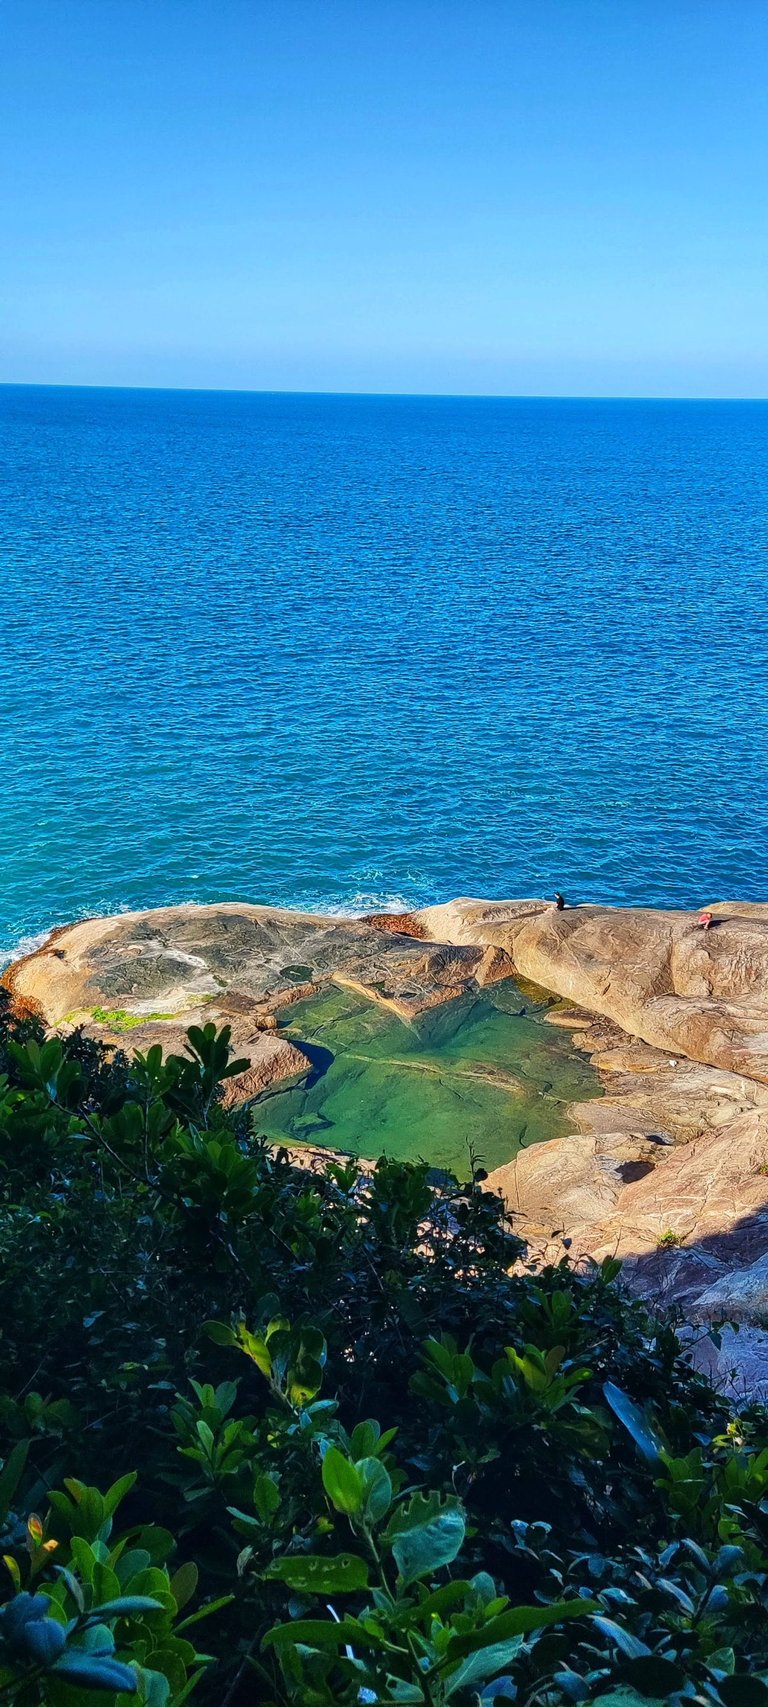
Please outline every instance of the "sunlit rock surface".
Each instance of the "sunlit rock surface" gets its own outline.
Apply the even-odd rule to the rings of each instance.
[[[719,903],[710,909],[715,917],[709,930],[700,928],[697,913],[587,906],[559,910],[536,901],[491,903],[467,899],[424,911],[414,916],[448,942],[494,944],[509,952],[518,975],[615,1022],[630,1035],[667,1051],[768,1082],[768,905]]]

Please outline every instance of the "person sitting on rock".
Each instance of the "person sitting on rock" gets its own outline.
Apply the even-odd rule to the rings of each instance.
[[[556,891],[554,898],[554,905],[557,911],[561,911],[565,909],[566,904],[564,896],[560,893]]]
[[[713,922],[713,915],[711,911],[707,910],[703,910],[700,914],[698,920],[699,927],[706,930],[710,928]]]

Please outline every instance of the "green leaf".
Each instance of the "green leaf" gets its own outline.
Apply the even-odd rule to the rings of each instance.
[[[318,1594],[348,1592],[368,1587],[368,1565],[356,1555],[345,1554],[327,1557],[319,1555],[297,1554],[275,1559],[262,1574],[266,1580],[280,1581],[298,1591]]]
[[[71,1548],[72,1557],[82,1578],[87,1585],[92,1586],[97,1565],[97,1561],[92,1545],[82,1537],[77,1535],[72,1537]]]
[[[300,1359],[288,1373],[288,1396],[291,1403],[298,1408],[303,1408],[315,1398],[322,1386],[322,1368],[320,1362],[308,1356]]]
[[[82,1650],[91,1656],[104,1657],[114,1654],[116,1644],[114,1635],[110,1627],[102,1621],[91,1621],[86,1624],[81,1636],[78,1651]]]
[[[371,1420],[366,1420],[355,1425],[350,1438],[350,1451],[352,1458],[356,1461],[361,1458],[373,1455],[380,1438],[381,1431],[378,1422]]]
[[[448,1700],[459,1691],[485,1682],[509,1665],[519,1652],[523,1639],[521,1635],[503,1642],[493,1644],[475,1653],[464,1661],[446,1680],[445,1696]]]
[[[375,1457],[367,1457],[359,1460],[356,1465],[357,1473],[361,1480],[363,1492],[363,1505],[364,1515],[370,1524],[378,1524],[382,1522],[392,1504],[392,1486],[391,1479],[384,1465]]]
[[[345,1618],[338,1621],[304,1619],[273,1627],[265,1634],[261,1644],[262,1648],[283,1646],[298,1643],[313,1647],[327,1647],[336,1648],[354,1642],[362,1647],[377,1648],[387,1645],[379,1632],[365,1626],[356,1618]]]
[[[356,1466],[335,1446],[330,1446],[325,1454],[322,1463],[322,1480],[325,1491],[335,1508],[348,1516],[355,1516],[362,1510],[364,1494],[363,1482]]]
[[[676,1601],[686,1616],[691,1617],[695,1615],[695,1606],[693,1600],[680,1585],[671,1579],[660,1577],[656,1581],[656,1586],[661,1589]]]
[[[632,1437],[642,1456],[650,1463],[659,1463],[663,1445],[653,1424],[639,1407],[619,1387],[607,1380],[603,1386],[603,1393],[607,1403]]]
[[[196,1591],[199,1573],[197,1565],[192,1561],[187,1561],[176,1570],[170,1581],[170,1591],[176,1601],[177,1609],[181,1610],[189,1601]]]
[[[175,1634],[179,1634],[194,1625],[232,1603],[235,1598],[234,1594],[229,1593],[221,1596],[205,1604],[175,1626]]]
[[[463,1543],[466,1528],[463,1509],[459,1500],[452,1496],[441,1498],[437,1492],[425,1496],[418,1492],[394,1512],[383,1538],[383,1543],[391,1548],[402,1580],[406,1586],[451,1563],[459,1552]]]
[[[24,1631],[24,1642],[25,1658],[47,1667],[51,1667],[63,1651],[66,1641],[66,1632],[62,1624],[50,1617],[43,1617],[27,1624]]]
[[[103,1497],[104,1510],[107,1515],[112,1516],[119,1505],[133,1487],[137,1479],[137,1472],[131,1472],[126,1474],[112,1485]]]
[[[139,1615],[144,1612],[163,1610],[161,1603],[150,1596],[135,1595],[118,1597],[104,1603],[92,1609],[92,1616],[97,1616],[104,1618]]]
[[[309,1357],[323,1368],[327,1360],[327,1347],[325,1339],[322,1333],[319,1329],[311,1327],[305,1327],[300,1330],[300,1358]]]
[[[735,1668],[735,1654],[732,1647],[724,1647],[713,1651],[707,1657],[705,1662],[708,1669],[713,1672],[720,1672],[727,1675],[733,1675]]]
[[[578,1598],[547,1605],[520,1605],[496,1616],[479,1629],[452,1637],[449,1642],[446,1656],[448,1660],[462,1658],[484,1647],[505,1642],[517,1636],[525,1636],[538,1629],[576,1617],[588,1615],[597,1611],[599,1602]]]
[[[142,1668],[141,1675],[143,1690],[143,1707],[165,1707],[169,1699],[171,1688],[170,1680],[161,1672],[157,1670]]]
[[[77,1607],[79,1613],[84,1612],[85,1602],[82,1587],[73,1574],[65,1567],[55,1565],[55,1569],[65,1584]]]
[[[215,1439],[212,1431],[209,1425],[202,1418],[197,1420],[196,1425],[196,1432],[205,1450],[210,1458],[213,1454],[215,1443]]]
[[[602,1615],[593,1617],[593,1623],[615,1646],[627,1659],[634,1660],[649,1656],[650,1650],[647,1645],[610,1619]]]
[[[261,1372],[269,1379],[272,1374],[272,1358],[264,1340],[260,1335],[252,1333],[243,1322],[238,1324],[236,1332],[237,1343],[241,1350],[254,1362]]]
[[[456,1579],[431,1592],[425,1592],[423,1597],[415,1606],[402,1608],[398,1615],[401,1626],[407,1627],[431,1617],[436,1616],[443,1619],[446,1614],[462,1604],[472,1592],[472,1584],[467,1579]]]
[[[234,1347],[238,1344],[237,1336],[231,1327],[215,1320],[209,1320],[202,1324],[202,1330],[217,1346]]]
[[[53,1675],[62,1677],[68,1682],[81,1684],[86,1688],[107,1689],[124,1693],[135,1694],[139,1685],[136,1670],[110,1658],[101,1658],[70,1650],[61,1657],[53,1669]]]
[[[259,1517],[264,1524],[268,1523],[280,1506],[280,1491],[272,1476],[264,1472],[257,1475],[254,1483],[253,1496],[254,1504]]]

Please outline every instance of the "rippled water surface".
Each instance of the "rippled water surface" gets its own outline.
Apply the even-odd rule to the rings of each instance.
[[[768,792],[768,630],[764,595],[768,530],[768,405],[371,398],[0,388],[0,462],[3,791],[0,837],[1,944],[82,913],[189,899],[243,898],[344,908],[426,901],[459,893],[513,896],[564,889],[569,899],[694,904],[715,896],[764,896]]]

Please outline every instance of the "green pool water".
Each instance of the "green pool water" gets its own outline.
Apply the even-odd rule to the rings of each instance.
[[[313,1142],[368,1157],[422,1158],[432,1165],[464,1175],[471,1150],[489,1172],[511,1158],[521,1146],[567,1133],[567,1105],[601,1094],[599,1082],[587,1059],[575,1051],[568,1034],[544,1021],[543,1005],[526,999],[514,983],[506,981],[405,1022],[383,1007],[335,985],[289,1009],[281,1031],[308,1049],[315,1067],[306,1084],[265,1095],[257,1106],[257,1128],[272,1140]]]

